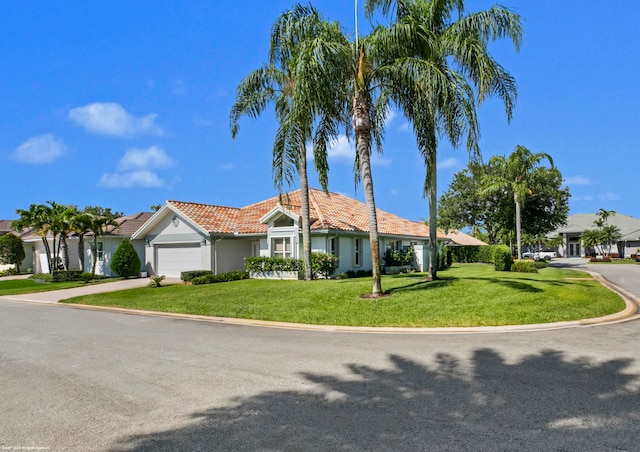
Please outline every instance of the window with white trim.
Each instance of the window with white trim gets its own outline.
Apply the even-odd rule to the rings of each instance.
[[[328,248],[327,246],[328,253],[336,257],[339,257],[338,241],[338,237],[328,238]]]
[[[278,238],[272,238],[272,257],[292,258],[292,241],[291,237],[282,237]]]
[[[103,261],[104,257],[103,242],[97,242],[97,260],[99,261]]]
[[[359,268],[362,264],[362,239],[357,237],[354,241],[354,266]]]

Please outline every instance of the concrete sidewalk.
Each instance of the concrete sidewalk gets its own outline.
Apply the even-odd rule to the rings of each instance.
[[[111,292],[130,289],[140,287],[145,287],[149,282],[149,278],[138,278],[134,279],[127,279],[113,282],[89,284],[74,288],[18,295],[0,296],[0,300],[46,303],[56,303],[62,300],[85,295],[89,295],[99,293]]]

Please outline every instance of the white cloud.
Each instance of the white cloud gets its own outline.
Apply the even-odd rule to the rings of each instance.
[[[392,163],[392,159],[384,157],[383,154],[378,153],[374,150],[372,154],[371,160],[371,164],[377,166],[388,166]]]
[[[411,130],[409,122],[405,122],[398,126],[396,130],[400,132],[407,132]]]
[[[172,92],[175,96],[183,96],[187,94],[187,89],[186,85],[184,81],[179,79],[173,83]]]
[[[607,192],[598,195],[598,199],[601,201],[616,201],[621,199],[620,195],[616,193],[611,192]]]
[[[147,188],[158,188],[165,185],[165,181],[159,178],[154,172],[143,170],[138,171],[134,171],[122,173],[103,174],[98,183],[98,187],[111,188],[130,188],[134,187]]]
[[[437,168],[440,169],[448,169],[457,167],[460,163],[458,159],[454,158],[448,158],[441,161],[437,162]]]
[[[569,177],[565,178],[564,182],[568,185],[591,185],[591,181],[588,177],[582,176],[571,176],[573,177]]]
[[[84,106],[75,108],[69,111],[68,118],[83,127],[89,132],[98,134],[116,136],[122,136],[127,137],[141,135],[163,135],[163,130],[154,123],[158,116],[157,114],[151,114],[141,117],[135,117],[129,113],[119,103],[93,103]]]
[[[349,141],[345,135],[340,135],[337,139],[329,144],[328,151],[328,158],[334,160],[340,160],[345,161],[349,163],[353,163],[355,158],[355,148],[354,143],[349,142]]]
[[[128,150],[120,161],[118,167],[118,171],[140,170],[163,169],[169,168],[174,165],[174,161],[166,154],[164,150],[157,146],[152,146],[148,148],[132,148]]]
[[[28,139],[17,148],[13,154],[13,158],[24,163],[37,164],[44,164],[53,162],[65,153],[66,147],[62,141],[56,138],[51,134],[36,136]]]

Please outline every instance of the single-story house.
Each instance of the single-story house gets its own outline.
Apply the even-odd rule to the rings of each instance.
[[[278,256],[288,258],[302,258],[301,210],[300,191],[292,192],[240,208],[178,201],[167,201],[131,238],[145,242],[145,266],[149,274],[179,277],[182,271],[195,270],[212,270],[215,274],[244,269],[244,258],[255,256]],[[339,258],[338,273],[353,270],[371,270],[367,209],[365,204],[344,195],[309,189],[312,251],[331,253]],[[422,223],[408,220],[378,209],[377,214],[381,256],[382,260],[386,249],[405,249],[413,245],[416,252],[416,265],[420,270],[428,267],[428,249],[429,227]],[[448,240],[443,233],[438,239]]]
[[[98,236],[97,245],[97,259],[95,271],[96,275],[115,276],[110,267],[112,255],[124,239],[128,238],[148,220],[154,214],[150,212],[142,212],[114,219],[118,226],[108,226],[103,236]],[[24,269],[31,267],[34,273],[48,273],[47,254],[41,237],[29,230],[25,230],[21,237],[25,245],[25,253],[31,258]],[[78,247],[79,239],[76,234],[71,234],[67,239],[69,262],[69,269],[80,269],[80,259],[78,255]],[[94,238],[92,233],[84,236],[84,272],[92,272],[91,244]],[[131,241],[142,263],[141,271],[145,273],[144,262],[144,241]],[[49,244],[52,248],[52,238],[48,237]]]
[[[585,248],[581,238],[582,234],[586,231],[595,229],[594,221],[598,219],[598,215],[595,212],[590,214],[576,214],[568,217],[566,226],[560,228],[549,235],[551,237],[562,237],[563,241],[559,249],[559,255],[565,257],[583,257],[588,256],[596,252],[596,250]],[[624,214],[617,213],[614,215],[610,215],[607,220],[608,224],[617,226],[620,230],[622,237],[612,248],[611,253],[617,253],[621,258],[636,254],[640,246],[640,220]]]

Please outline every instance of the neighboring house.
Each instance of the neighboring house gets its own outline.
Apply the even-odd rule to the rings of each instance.
[[[581,257],[588,256],[596,252],[592,249],[585,249],[581,239],[582,233],[587,230],[597,229],[593,222],[598,219],[598,215],[594,213],[592,214],[578,214],[572,215],[567,218],[567,224],[549,235],[551,237],[561,236],[563,240],[563,244],[559,247],[559,255],[565,257]],[[618,213],[608,217],[608,224],[617,226],[620,230],[622,237],[612,248],[611,252],[616,253],[622,258],[635,254],[640,247],[640,220],[633,217]]]
[[[143,264],[151,274],[179,277],[182,271],[206,269],[218,273],[244,269],[244,258],[255,256],[276,256],[288,258],[302,258],[301,212],[299,190],[240,208],[168,200],[131,238],[144,241],[146,258]],[[371,270],[371,263],[366,204],[342,195],[309,189],[312,251],[330,253],[340,258],[338,273],[350,270]],[[427,270],[429,229],[425,224],[408,220],[377,209],[381,262],[387,249],[404,249],[413,246],[416,251],[416,267]],[[447,240],[443,234],[440,239]]]
[[[10,220],[0,220],[0,236],[4,235],[11,232],[13,230],[11,229],[12,221]]]
[[[144,212],[117,218],[118,227],[108,227],[104,235],[97,238],[97,259],[95,272],[99,275],[115,276],[110,267],[112,256],[124,238],[128,238],[148,220],[153,214],[149,212]],[[41,237],[27,229],[21,237],[25,243],[25,251],[30,253],[31,258],[27,264],[32,268],[34,273],[48,273],[47,255]],[[80,260],[78,254],[78,237],[72,233],[67,239],[69,262],[69,269],[80,269]],[[84,236],[84,272],[92,272],[91,244],[94,238],[91,233]],[[145,273],[144,260],[144,241],[131,241],[141,261],[141,271]],[[48,238],[50,246],[52,246],[52,238]]]
[[[468,234],[462,232],[458,230],[450,230],[445,236],[452,241],[447,245],[452,246],[477,246],[488,245],[488,244]]]

